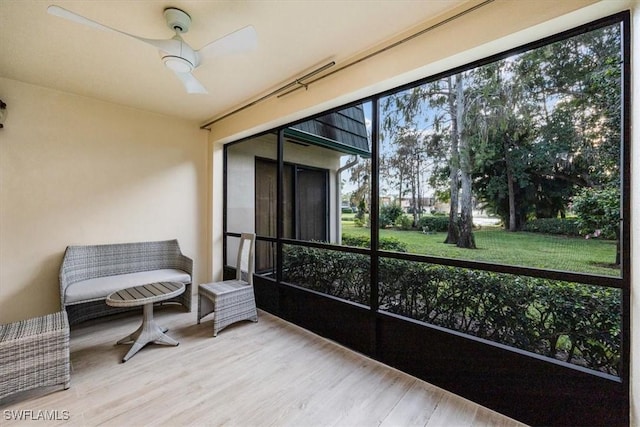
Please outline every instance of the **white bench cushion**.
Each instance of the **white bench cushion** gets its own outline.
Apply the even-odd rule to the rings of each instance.
[[[142,285],[155,282],[166,281],[181,282],[187,284],[191,282],[191,278],[189,274],[181,270],[173,269],[162,269],[95,278],[81,281],[71,284],[66,288],[65,297],[65,304],[72,304],[78,302],[85,302],[93,300],[105,299],[112,292],[129,287]]]

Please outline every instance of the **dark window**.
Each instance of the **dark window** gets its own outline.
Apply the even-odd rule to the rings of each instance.
[[[328,241],[327,223],[329,215],[327,202],[328,186],[328,172],[324,170],[286,163],[283,170],[283,237],[304,240]],[[257,158],[255,162],[255,230],[257,235],[275,237],[277,228],[276,216],[277,208],[277,162],[272,160]],[[256,270],[260,272],[273,268],[274,252],[275,248],[271,245],[258,245],[256,259]]]

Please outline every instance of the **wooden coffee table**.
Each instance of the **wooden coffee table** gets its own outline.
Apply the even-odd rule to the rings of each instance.
[[[157,282],[139,286],[131,287],[114,292],[107,296],[106,301],[107,305],[115,307],[130,307],[143,305],[143,320],[141,325],[136,331],[124,338],[118,341],[117,344],[134,343],[122,360],[124,364],[128,360],[147,344],[151,342],[158,344],[178,346],[178,342],[164,333],[168,330],[160,326],[156,323],[153,317],[153,303],[163,301],[179,295],[185,291],[185,284],[178,282]]]

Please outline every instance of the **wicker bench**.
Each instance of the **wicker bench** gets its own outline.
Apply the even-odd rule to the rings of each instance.
[[[165,302],[177,303],[183,305],[187,311],[191,312],[191,289],[193,260],[182,254],[177,240],[142,242],[96,245],[67,246],[59,274],[60,286],[61,308],[67,312],[70,325],[74,325],[83,321],[128,310],[140,310],[140,307],[110,307],[105,302],[106,297],[113,292],[125,288],[157,282],[180,282],[185,284],[185,292],[179,296]]]
[[[63,385],[66,390],[70,385],[69,328],[67,314],[63,311],[52,314],[0,326],[0,399],[15,393],[29,390],[38,387]]]

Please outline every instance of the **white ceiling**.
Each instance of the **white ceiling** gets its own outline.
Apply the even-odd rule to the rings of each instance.
[[[202,122],[259,97],[332,60],[339,65],[355,55],[392,37],[461,5],[468,0],[215,0],[139,0],[135,1],[77,0],[0,0],[0,77],[7,78],[145,110]],[[258,48],[252,52],[227,56],[196,69],[194,74],[208,90],[209,94],[187,94],[178,80],[162,63],[155,48],[116,33],[94,29],[50,15],[46,11],[49,4],[55,4],[113,28],[146,38],[167,39],[173,36],[164,21],[163,10],[170,6],[185,10],[192,18],[192,28],[182,38],[195,49],[249,24],[254,26],[258,35]]]

